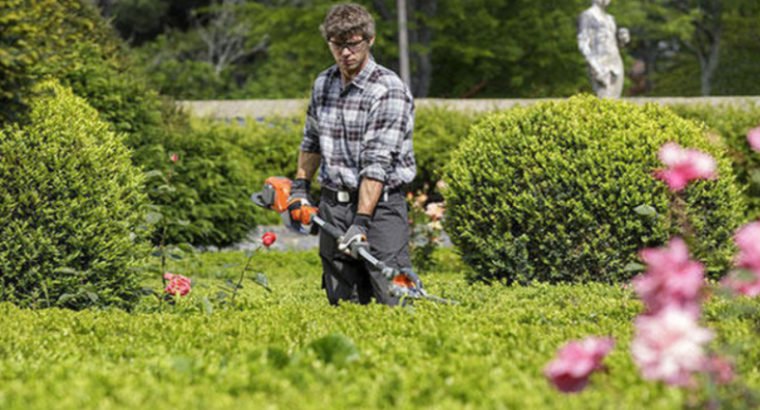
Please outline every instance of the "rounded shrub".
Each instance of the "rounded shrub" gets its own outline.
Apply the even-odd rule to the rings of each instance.
[[[710,144],[702,128],[657,105],[636,106],[632,104],[598,99],[591,96],[577,96],[561,102],[547,102],[490,115],[472,127],[469,136],[460,146],[445,169],[447,212],[444,226],[466,261],[476,271],[471,279],[524,283],[536,280],[555,282],[572,281],[593,281],[614,282],[629,279],[636,273],[630,264],[637,261],[640,248],[662,245],[679,230],[671,214],[671,195],[664,183],[653,178],[652,172],[662,166],[657,157],[660,146],[669,141],[710,153],[718,160],[719,176],[716,180],[695,182],[681,192],[688,221],[695,238],[691,254],[705,263],[712,277],[720,276],[730,266],[733,249],[731,238],[734,230],[743,220],[744,204],[729,162],[719,146]]]
[[[43,82],[34,89],[38,97],[29,104],[28,123],[24,126],[11,126],[0,131],[0,266],[0,301],[8,301],[27,307],[61,307],[80,308],[95,306],[131,307],[138,297],[139,285],[136,268],[148,254],[137,228],[144,222],[145,195],[140,192],[144,174],[131,164],[130,153],[119,136],[110,131],[108,124],[98,119],[98,113],[83,100],[55,82]]]

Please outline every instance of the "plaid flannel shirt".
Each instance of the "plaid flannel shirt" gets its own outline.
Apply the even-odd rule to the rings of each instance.
[[[411,182],[416,174],[416,164],[413,151],[412,136],[414,121],[414,106],[412,97],[406,86],[396,74],[371,60],[352,81],[344,87],[339,69],[335,65],[320,74],[315,81],[308,110],[301,151],[321,154],[319,180],[322,185],[335,190],[357,190],[362,177],[383,181],[387,189],[395,189]]]

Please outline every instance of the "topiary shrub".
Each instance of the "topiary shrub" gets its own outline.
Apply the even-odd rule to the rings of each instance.
[[[144,220],[145,195],[141,193],[142,173],[131,164],[130,153],[119,136],[111,132],[108,124],[98,119],[97,112],[69,89],[52,82],[45,82],[36,87],[39,97],[29,105],[28,124],[22,127],[14,126],[0,130],[0,270],[0,301],[8,301],[27,307],[59,307],[80,308],[95,306],[131,307],[138,297],[138,277],[134,268],[148,254],[137,228]]]
[[[760,126],[760,106],[748,103],[744,105],[728,105],[714,106],[703,104],[692,105],[681,104],[668,107],[684,118],[702,122],[708,127],[710,132],[720,136],[722,142],[725,146],[734,171],[738,181],[747,187],[745,193],[748,204],[748,216],[752,219],[760,218],[760,154],[753,151],[747,142],[747,134],[750,129]]]
[[[458,111],[446,107],[435,106],[418,108],[415,113],[414,144],[415,157],[417,164],[417,173],[411,188],[414,192],[422,190],[428,195],[434,192],[436,183],[440,178],[440,172],[449,160],[451,154],[460,141],[465,138],[469,128],[478,117],[472,113]]]
[[[652,177],[652,171],[662,167],[657,157],[660,146],[669,140],[708,152],[718,159],[720,176],[717,180],[695,182],[683,191],[688,218],[698,240],[690,250],[707,265],[711,277],[719,277],[731,263],[733,230],[743,221],[744,204],[728,160],[719,147],[711,144],[700,127],[657,105],[638,106],[626,103],[601,100],[591,96],[579,96],[560,102],[549,102],[490,115],[474,126],[445,169],[447,212],[444,226],[468,264],[476,269],[471,279],[524,283],[536,280],[555,282],[574,281],[616,282],[630,279],[634,272],[627,268],[629,263],[638,261],[637,253],[642,247],[663,245],[677,230],[677,224],[669,222],[670,194],[665,185]],[[638,215],[641,204],[653,207],[657,215]]]

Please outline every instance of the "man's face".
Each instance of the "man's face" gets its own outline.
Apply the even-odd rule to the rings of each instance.
[[[374,37],[366,39],[360,34],[356,34],[343,38],[331,38],[328,42],[330,50],[337,64],[342,72],[350,74],[356,74],[364,65],[369,57],[371,45],[374,43]]]

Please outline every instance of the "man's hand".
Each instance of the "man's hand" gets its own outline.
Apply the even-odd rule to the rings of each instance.
[[[367,234],[371,217],[369,215],[361,214],[357,214],[353,223],[341,238],[338,244],[338,250],[351,256],[356,259],[359,259],[359,251],[363,248],[369,250],[369,244],[367,241]]]
[[[290,196],[288,198],[288,212],[290,213],[304,206],[311,206],[311,202],[309,196],[310,182],[305,179],[295,179],[291,186]],[[301,231],[301,223],[292,219],[291,221],[292,228],[298,231]]]

